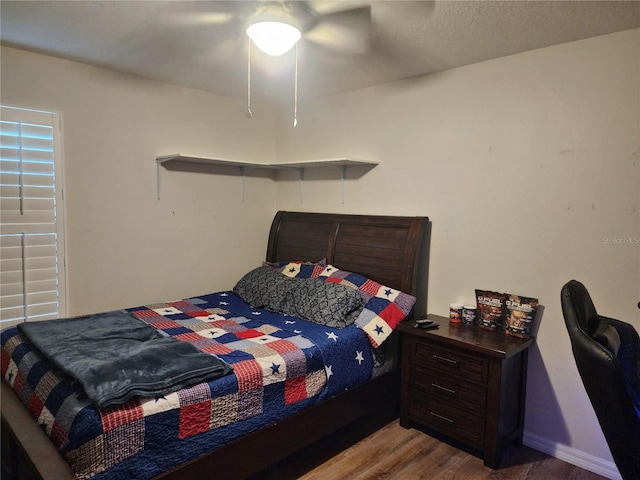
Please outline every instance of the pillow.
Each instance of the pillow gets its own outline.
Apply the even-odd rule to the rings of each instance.
[[[278,271],[286,276],[300,278],[317,278],[326,266],[326,257],[315,263],[298,261],[278,262],[271,263],[269,262],[263,262],[262,266],[268,266],[274,270]]]
[[[264,267],[258,267],[244,275],[233,288],[233,292],[239,297],[254,308],[263,308],[274,311],[279,311],[282,303],[285,299],[293,286],[289,279],[278,272],[266,266]]]
[[[273,270],[270,266],[261,266],[245,274],[235,286],[233,292],[252,307],[265,309],[301,318],[324,325],[336,328],[343,328],[353,323],[362,311],[364,304],[362,297],[357,291],[342,285],[326,283],[322,280],[298,278],[285,276],[277,270]]]
[[[318,277],[328,283],[340,284],[356,290],[360,293],[365,303],[364,307],[354,323],[365,332],[374,348],[379,347],[395,328],[410,312],[417,299],[413,296],[386,286],[359,274],[341,270],[331,265],[327,265],[321,272],[313,271]],[[297,277],[294,268],[292,272],[282,273]],[[308,273],[301,270],[302,275]]]
[[[281,304],[282,313],[306,319],[318,324],[324,325],[334,328],[343,328],[354,323],[363,309],[364,301],[358,291],[343,285],[328,283],[322,280],[313,278],[306,279],[288,278],[294,285],[286,299]]]
[[[279,269],[286,266],[290,264],[316,265],[319,265],[325,267],[327,264],[327,258],[323,258],[317,262],[305,261],[293,261],[295,260],[276,262],[271,262],[263,261],[261,266],[268,266],[274,269]]]

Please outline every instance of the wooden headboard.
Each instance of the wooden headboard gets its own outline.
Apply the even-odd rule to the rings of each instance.
[[[274,218],[270,231],[266,259],[271,262],[282,261],[316,261],[326,258],[329,263],[340,269],[359,273],[378,282],[416,296],[417,300],[414,309],[414,315],[427,314],[427,298],[430,236],[430,223],[427,217],[327,214],[279,211]]]

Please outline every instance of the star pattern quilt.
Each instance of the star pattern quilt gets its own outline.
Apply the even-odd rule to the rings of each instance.
[[[2,375],[72,467],[78,479],[107,480],[145,480],[260,428],[371,378],[374,362],[372,349],[366,335],[355,324],[340,330],[269,311],[253,308],[230,291],[210,294],[182,300],[127,309],[130,314],[154,327],[163,334],[194,344],[199,350],[216,356],[233,366],[233,373],[206,383],[202,383],[156,398],[135,398],[125,404],[101,410],[91,403],[73,381],[55,369],[27,344],[14,326],[1,333]]]

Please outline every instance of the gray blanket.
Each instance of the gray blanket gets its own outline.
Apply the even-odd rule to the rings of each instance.
[[[101,408],[124,403],[135,396],[148,397],[161,396],[184,387],[225,375],[232,371],[232,367],[221,359],[200,351],[192,344],[162,335],[159,331],[125,311],[116,311],[107,313],[75,318],[24,323],[17,326],[28,341],[58,368],[78,381],[89,398]]]

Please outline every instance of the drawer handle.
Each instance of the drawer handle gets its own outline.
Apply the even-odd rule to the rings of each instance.
[[[455,390],[450,389],[435,383],[432,383],[431,386],[440,391],[451,395],[456,395],[457,391]]]
[[[430,415],[438,419],[452,424],[455,423],[455,420],[438,414],[434,412],[430,412]]]
[[[441,355],[433,354],[433,358],[435,359],[437,363],[444,363],[450,366],[455,367],[457,368],[459,362],[455,360],[440,356]]]

